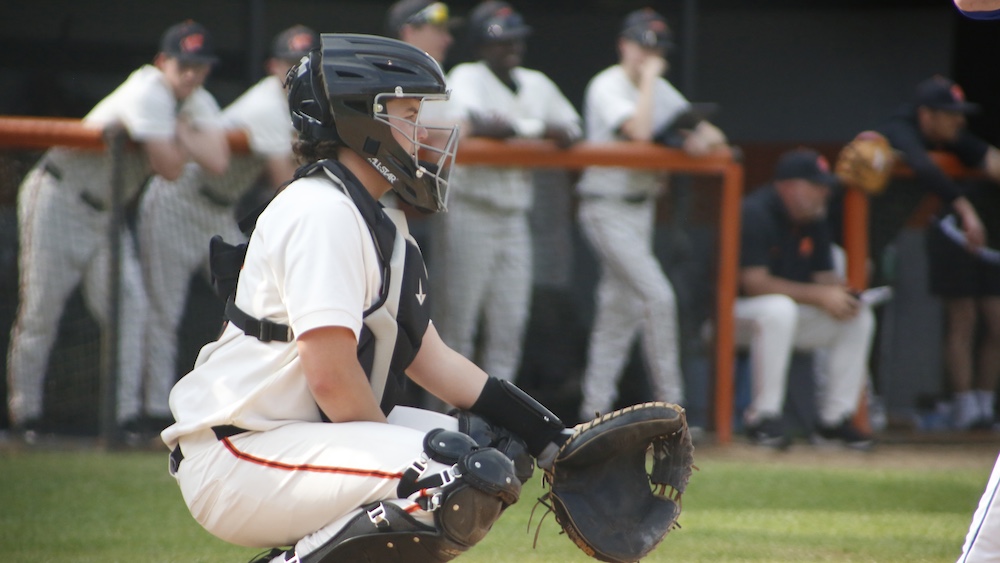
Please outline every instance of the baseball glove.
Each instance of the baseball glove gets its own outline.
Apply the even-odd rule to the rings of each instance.
[[[879,133],[874,131],[863,131],[841,149],[833,169],[841,182],[848,186],[860,189],[865,193],[873,195],[881,193],[887,185],[895,163],[895,154],[887,139]]]
[[[550,489],[540,500],[555,516],[561,527],[580,549],[593,558],[612,563],[635,562],[653,550],[676,524],[681,511],[681,499],[693,469],[693,447],[684,411],[681,407],[663,402],[651,402],[620,409],[578,426],[558,452],[551,466],[544,469],[543,484]],[[652,470],[647,471],[647,453],[652,455]]]

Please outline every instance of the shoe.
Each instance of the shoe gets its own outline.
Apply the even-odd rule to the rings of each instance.
[[[853,426],[848,418],[839,424],[832,426],[818,425],[812,434],[810,439],[811,443],[818,446],[835,445],[843,445],[853,449],[864,451],[871,449],[873,445],[873,440],[871,436],[862,433]]]
[[[27,445],[35,445],[41,440],[44,435],[48,434],[50,429],[45,421],[40,418],[33,418],[15,425],[11,429],[11,435]]]
[[[791,440],[786,433],[781,419],[777,418],[765,418],[754,424],[746,426],[747,435],[754,444],[773,448],[781,450],[787,449],[791,444]]]
[[[287,552],[278,548],[274,548],[257,556],[248,563],[274,563],[274,559],[281,556],[280,562],[288,560],[285,556]],[[298,560],[293,558],[293,562]]]

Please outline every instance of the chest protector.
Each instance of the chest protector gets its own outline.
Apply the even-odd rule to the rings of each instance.
[[[387,210],[364,189],[355,177],[338,162],[324,160],[300,168],[295,175],[296,179],[316,174],[325,174],[334,186],[344,192],[355,204],[369,230],[376,248],[382,275],[378,298],[363,314],[363,325],[358,344],[358,358],[369,379],[373,392],[385,414],[392,409],[406,380],[404,372],[416,355],[429,322],[430,305],[426,292],[428,285],[426,268],[420,250],[410,237],[402,213],[395,210]],[[250,316],[235,305],[236,282],[246,254],[247,244],[229,245],[217,236],[210,241],[210,262],[213,285],[217,293],[226,300],[226,317],[246,334],[265,342],[274,341],[291,342],[294,338],[289,326]],[[257,217],[263,211],[263,206],[239,223],[246,234],[253,230]],[[324,244],[337,241],[316,241],[320,249]]]

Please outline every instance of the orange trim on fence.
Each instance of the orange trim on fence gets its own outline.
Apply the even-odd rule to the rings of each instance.
[[[719,176],[722,181],[720,202],[715,344],[715,370],[713,414],[713,424],[719,443],[727,443],[731,440],[733,399],[734,337],[735,324],[733,318],[736,290],[740,225],[740,206],[743,189],[743,167],[729,151],[702,158],[693,158],[679,150],[646,143],[624,142],[595,144],[580,143],[568,149],[560,149],[548,141],[520,140],[502,141],[478,138],[468,138],[461,141],[457,161],[463,164],[557,168],[578,170],[588,166],[601,165],[663,170],[700,175]],[[38,149],[59,145],[96,150],[104,147],[102,131],[84,127],[78,119],[0,116],[0,147]],[[232,131],[227,135],[233,152],[246,152],[248,148],[246,136],[242,131]]]

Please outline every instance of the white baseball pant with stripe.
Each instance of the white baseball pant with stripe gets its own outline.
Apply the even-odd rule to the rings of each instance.
[[[998,458],[970,525],[963,548],[962,554],[957,561],[961,563],[983,563],[1000,561],[1000,456]]]

